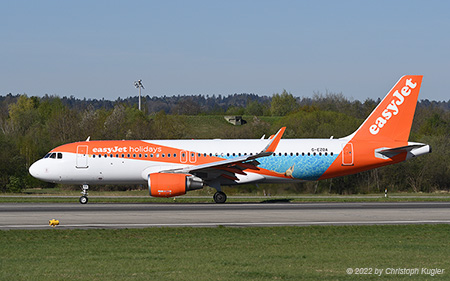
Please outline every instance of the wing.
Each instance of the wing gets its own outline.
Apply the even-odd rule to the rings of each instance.
[[[186,173],[193,174],[205,180],[210,181],[217,178],[222,177],[229,180],[238,180],[236,174],[246,175],[247,174],[243,171],[247,169],[254,170],[259,170],[258,166],[260,163],[255,159],[272,155],[276,149],[284,132],[287,127],[282,127],[270,141],[268,145],[259,153],[254,155],[246,155],[205,164],[189,166],[178,169],[173,169],[162,171],[168,173]]]

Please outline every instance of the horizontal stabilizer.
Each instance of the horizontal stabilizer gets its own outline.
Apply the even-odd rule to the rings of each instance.
[[[409,157],[413,157],[426,153],[430,153],[432,148],[428,145],[420,143],[411,143],[410,141],[410,145],[393,148],[380,148],[375,150],[375,155],[376,157],[385,159],[387,158],[391,158],[401,153],[405,153],[406,152]]]

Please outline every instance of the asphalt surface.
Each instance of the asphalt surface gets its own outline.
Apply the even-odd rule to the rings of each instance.
[[[41,229],[50,228],[47,222],[51,219],[57,219],[60,223],[57,228],[69,229],[110,228],[176,227],[202,227],[229,226],[241,227],[258,226],[296,226],[319,225],[363,225],[386,224],[450,224],[450,202],[408,202],[372,203],[254,203],[202,204],[183,204],[179,203],[167,204],[146,203],[138,204],[96,204],[90,203],[83,205],[76,203],[59,204],[49,203],[0,203],[0,230],[15,229]]]

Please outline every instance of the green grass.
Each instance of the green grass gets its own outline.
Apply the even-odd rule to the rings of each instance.
[[[450,193],[446,192],[432,193],[390,193],[388,198],[384,198],[384,194],[345,195],[325,194],[289,194],[273,196],[263,196],[259,194],[247,193],[231,193],[225,187],[224,191],[229,195],[227,203],[248,202],[255,203],[262,202],[266,203],[281,202],[413,202],[424,201],[428,202],[433,201],[450,201]],[[215,191],[208,187],[201,190],[190,192],[187,195],[174,198],[153,198],[148,195],[148,190],[108,191],[89,191],[89,203],[147,203],[151,202],[158,203],[214,203],[212,197]],[[0,203],[69,203],[78,202],[78,197],[81,195],[79,190],[66,190],[58,187],[43,189],[38,188],[25,190],[21,193],[6,193],[0,194]],[[61,198],[56,196],[74,196],[67,198]],[[110,196],[110,198],[102,198],[97,196]]]
[[[224,191],[229,195],[227,202],[230,203],[246,202],[253,203],[300,202],[416,202],[423,201],[427,202],[434,201],[450,201],[450,194],[447,192],[431,193],[390,193],[388,198],[384,198],[384,194],[347,195],[323,194],[288,194],[273,196],[263,196],[259,194],[249,193],[235,193],[225,188]],[[215,190],[208,187],[201,190],[190,192],[187,195],[174,198],[156,198],[148,196],[148,190],[108,191],[89,191],[89,203],[147,203],[151,202],[156,203],[214,203],[212,198]],[[79,190],[67,190],[59,188],[52,188],[44,189],[36,188],[34,189],[27,189],[20,193],[6,193],[0,194],[0,203],[71,203],[78,202],[78,197],[81,195]],[[73,196],[64,198],[59,196]],[[109,196],[109,198],[101,198],[104,196]]]
[[[247,125],[241,126],[236,126],[227,122],[224,118],[227,114],[222,115],[211,115],[207,116],[203,115],[181,115],[176,117],[183,122],[186,138],[197,138],[201,135],[203,139],[211,139],[220,138],[227,139],[242,135],[249,137],[248,133],[249,127],[254,121],[254,116],[245,115],[241,117],[249,123]],[[268,124],[272,127],[271,131],[264,132],[266,135],[266,139],[271,134],[275,134],[279,128],[274,124],[283,117],[263,116],[258,116],[259,120]],[[262,134],[253,136],[250,138],[258,138],[262,137]]]
[[[388,202],[446,202],[450,201],[450,198],[437,198],[433,197],[421,198],[397,198],[393,197],[387,198],[382,197],[364,198],[340,197],[326,198],[318,196],[316,197],[298,198],[287,196],[283,197],[270,197],[264,198],[260,197],[250,198],[238,198],[228,197],[227,203],[288,203],[331,202],[343,203],[344,202]],[[171,203],[214,203],[212,195],[208,197],[194,198],[187,197],[165,198],[154,198],[149,196],[144,198],[134,196],[126,197],[127,198],[119,197],[101,198],[93,196],[89,196],[89,203]],[[27,196],[25,197],[0,197],[0,204],[3,203],[78,203],[78,197],[67,197],[63,198],[59,197],[43,196]]]
[[[377,280],[381,279],[416,280],[448,280],[450,276],[449,244],[450,225],[404,225],[400,226],[327,226],[263,228],[161,228],[106,230],[20,230],[0,231],[0,280],[6,280],[347,280],[360,279]],[[383,275],[379,277],[372,275],[347,275],[346,268],[423,268],[445,269],[444,274],[431,277],[427,275]]]

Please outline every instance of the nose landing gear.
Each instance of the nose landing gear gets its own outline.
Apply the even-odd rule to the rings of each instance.
[[[79,198],[79,202],[82,204],[84,204],[88,203],[88,192],[89,186],[86,184],[85,183],[82,187],[82,193],[81,191],[82,196]]]

